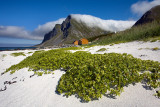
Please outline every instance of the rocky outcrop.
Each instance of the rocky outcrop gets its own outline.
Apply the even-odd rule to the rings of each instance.
[[[62,31],[59,29],[61,29],[61,25],[60,24],[56,24],[53,30],[46,34],[45,35],[43,40],[42,43],[49,40],[50,39],[54,36],[55,36]]]

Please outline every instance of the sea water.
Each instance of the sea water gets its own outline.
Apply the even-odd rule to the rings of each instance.
[[[19,50],[32,49],[36,49],[36,47],[0,47],[0,51],[13,50]]]

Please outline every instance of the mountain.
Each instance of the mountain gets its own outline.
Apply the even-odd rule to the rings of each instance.
[[[42,42],[41,46],[60,45],[58,44],[72,44],[75,40],[79,40],[81,38],[88,38],[93,37],[97,35],[107,33],[107,32],[101,29],[97,28],[90,28],[83,24],[84,23],[79,23],[74,19],[71,18],[71,16],[68,16],[64,22],[60,25],[60,24],[55,25],[54,29],[48,33],[44,36],[44,40]]]
[[[104,34],[106,34],[110,32],[121,31],[131,27],[135,22],[133,21],[121,21],[107,20],[103,20],[99,18],[88,15],[83,15],[76,14],[72,15],[69,15],[62,24],[56,24],[52,31],[48,32],[50,33],[45,34],[44,38],[42,42],[39,46],[43,47],[56,45],[65,44],[73,44],[74,41],[83,38],[87,38],[87,39]]]
[[[148,11],[136,22],[134,26],[145,24],[153,21],[157,21],[160,22],[160,5],[159,5],[157,6],[156,6],[152,8]]]

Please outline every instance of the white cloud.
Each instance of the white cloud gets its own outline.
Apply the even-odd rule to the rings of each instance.
[[[79,22],[85,23],[88,27],[97,27],[102,29],[106,31],[114,31],[112,32],[117,31],[122,31],[131,27],[136,22],[134,21],[125,21],[109,20],[103,20],[99,18],[89,15],[87,15],[73,14],[70,16]]]
[[[37,26],[39,27],[35,29],[32,33],[36,35],[42,36],[42,37],[47,33],[53,29],[56,24],[61,24],[65,19],[66,18],[62,18],[56,21],[48,22],[45,24]]]
[[[6,37],[21,38],[32,39],[39,40],[43,38],[40,37],[31,35],[31,33],[30,32],[25,30],[24,28],[15,26],[0,26],[0,36]]]
[[[140,16],[141,15],[142,15],[153,7],[157,5],[160,5],[160,0],[155,0],[148,2],[150,1],[144,0],[146,1],[140,1],[132,5],[131,8],[132,12]]]
[[[40,25],[34,30],[32,31],[28,31],[21,27],[13,26],[0,26],[0,37],[6,37],[21,38],[35,40],[42,40],[44,38],[44,34],[45,34],[52,30],[56,24],[61,24],[64,20],[64,18],[62,18],[56,21],[48,22],[46,24]]]

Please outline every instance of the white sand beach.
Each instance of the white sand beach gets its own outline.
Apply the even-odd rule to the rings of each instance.
[[[66,72],[58,70],[54,71],[54,74],[49,74],[41,76],[37,76],[29,77],[35,73],[33,71],[29,71],[27,70],[29,69],[25,68],[15,72],[14,74],[6,73],[4,75],[0,75],[0,89],[4,90],[5,91],[0,91],[0,107],[160,107],[160,99],[155,97],[154,95],[156,90],[152,89],[152,90],[146,87],[145,84],[139,83],[133,86],[134,85],[129,85],[128,87],[124,87],[124,92],[121,93],[121,95],[116,97],[117,98],[112,98],[105,96],[98,100],[91,101],[87,103],[80,102],[80,99],[75,97],[75,95],[73,95],[67,98],[62,95],[58,95],[55,91],[58,84],[60,77]],[[160,62],[160,45],[160,41],[154,42],[143,42],[135,41],[133,42],[117,44],[110,46],[111,45],[101,46],[97,46],[89,48],[84,49],[84,51],[88,51],[94,54],[98,53],[99,54],[115,52],[116,53],[125,53],[132,54],[134,57],[143,59],[144,60],[152,60]],[[28,56],[32,55],[32,53],[27,54],[29,53],[27,52],[33,52],[36,50],[22,50],[18,51],[1,51],[0,54],[0,73],[4,72],[4,71],[12,65],[18,63],[24,59]],[[25,56],[21,56],[15,57],[10,55],[10,54],[15,52],[23,52],[27,55]],[[101,52],[95,52],[100,49],[102,48],[106,48],[108,50]],[[13,84],[3,84],[8,82],[5,81],[9,81]],[[154,50],[155,46],[159,48],[158,50]],[[6,55],[5,57],[2,55]]]

